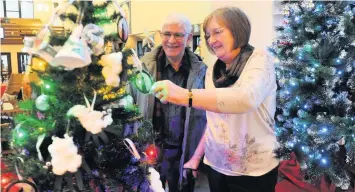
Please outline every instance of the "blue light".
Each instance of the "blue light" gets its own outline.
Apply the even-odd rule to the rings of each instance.
[[[337,64],[341,64],[342,62],[342,60],[338,58],[337,57],[336,62]]]
[[[292,148],[294,147],[294,143],[290,142],[288,142],[288,146]]]
[[[307,109],[309,107],[306,105],[304,105],[304,109]]]
[[[296,96],[296,100],[300,101],[300,100],[299,96]]]
[[[301,23],[301,18],[298,16],[296,16],[294,20],[296,23]]]
[[[335,23],[336,22],[332,19],[329,19],[325,22],[329,25],[331,25]]]
[[[340,75],[344,72],[341,71],[336,72]]]
[[[295,82],[291,82],[291,83],[292,86],[296,86],[296,83]]]
[[[314,11],[317,13],[319,13],[323,11],[323,5],[322,4],[318,4],[317,6],[316,4],[316,7]]]
[[[322,29],[323,28],[319,25],[318,24],[315,28],[316,31],[321,31]]]
[[[323,127],[322,130],[323,133],[325,133],[329,130],[325,127]]]
[[[312,159],[314,158],[314,155],[312,154],[308,156]]]
[[[299,60],[302,60],[303,58],[303,54],[299,54],[298,57]]]
[[[324,158],[322,158],[321,161],[323,164],[327,164],[327,160]]]

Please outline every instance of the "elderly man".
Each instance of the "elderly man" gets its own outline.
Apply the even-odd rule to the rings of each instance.
[[[162,104],[152,95],[140,93],[133,89],[133,95],[143,115],[145,120],[152,120],[155,131],[158,132],[157,145],[161,148],[160,171],[161,179],[164,186],[167,180],[170,192],[179,191],[179,186],[181,191],[193,191],[194,181],[187,179],[183,180],[183,166],[192,156],[205,129],[206,120],[205,111],[200,110],[187,107],[178,106],[170,103]],[[167,17],[162,27],[161,37],[162,39],[162,45],[143,56],[142,61],[144,69],[149,72],[155,81],[164,80],[169,80],[184,88],[191,89],[199,89],[204,88],[204,79],[207,66],[187,47],[189,42],[192,38],[191,30],[192,26],[189,20],[184,15],[175,14]]]

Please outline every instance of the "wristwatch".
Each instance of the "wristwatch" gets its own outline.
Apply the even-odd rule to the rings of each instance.
[[[189,102],[188,103],[188,107],[192,107],[193,94],[191,90],[192,89],[189,89],[188,96]]]

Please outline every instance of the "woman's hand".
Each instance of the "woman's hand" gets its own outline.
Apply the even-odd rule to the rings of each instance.
[[[200,162],[200,158],[193,156],[189,161],[184,164],[183,168],[185,168],[192,169],[193,171],[193,176],[196,178],[198,174],[197,168],[198,168]],[[185,172],[184,170],[184,174],[186,174]]]
[[[154,83],[150,91],[150,93],[155,95],[155,97],[159,99],[161,103],[166,104],[167,102],[179,105],[187,105],[188,101],[188,91],[185,89],[180,87],[168,80],[163,80]]]

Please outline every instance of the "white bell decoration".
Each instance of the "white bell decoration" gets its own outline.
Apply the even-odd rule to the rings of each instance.
[[[52,66],[56,66],[54,65],[52,65],[52,61],[57,53],[57,51],[50,45],[48,43],[37,37],[25,37],[24,40],[24,46],[21,51],[24,52],[25,52],[31,55],[36,55],[41,58],[43,59]]]
[[[68,69],[71,69],[84,67],[90,64],[91,62],[90,50],[86,42],[81,38],[81,34],[83,30],[83,25],[79,24],[77,27],[64,45],[59,52],[55,57],[53,61],[52,61],[54,65],[62,66]]]

